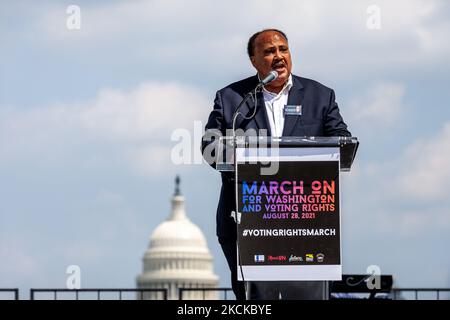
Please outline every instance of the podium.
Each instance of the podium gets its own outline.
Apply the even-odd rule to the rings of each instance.
[[[237,226],[238,280],[245,281],[250,292],[260,291],[255,297],[274,299],[282,298],[299,299],[311,297],[315,299],[328,299],[328,281],[342,279],[342,266],[340,216],[340,172],[350,171],[359,143],[356,137],[285,137],[279,138],[252,136],[220,137],[215,169],[225,172],[235,172],[236,210],[234,215]]]

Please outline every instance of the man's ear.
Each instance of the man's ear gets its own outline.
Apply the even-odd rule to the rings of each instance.
[[[251,62],[254,68],[256,68],[255,61],[255,56],[251,56],[250,59]]]

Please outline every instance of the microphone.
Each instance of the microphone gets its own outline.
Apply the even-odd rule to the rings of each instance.
[[[233,137],[233,141],[235,141],[235,127],[237,116],[240,115],[246,120],[251,119],[256,115],[257,106],[256,99],[256,91],[277,78],[279,76],[277,72],[273,70],[269,72],[269,73],[265,78],[261,80],[254,90],[254,97],[253,95],[253,91],[248,92],[240,103],[236,109],[233,114],[232,121]],[[240,109],[249,98],[253,98],[255,102],[254,112],[251,116],[247,117],[240,113]]]
[[[278,73],[275,71],[273,70],[269,72],[269,73],[265,78],[261,80],[257,86],[257,88],[260,88],[264,86],[277,78],[278,78]]]

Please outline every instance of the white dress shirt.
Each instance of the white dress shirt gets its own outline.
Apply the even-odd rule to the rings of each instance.
[[[287,105],[289,92],[293,84],[292,75],[290,75],[287,81],[282,90],[278,93],[273,93],[269,91],[264,87],[262,92],[264,97],[265,105],[270,127],[271,132],[271,136],[276,137],[281,137],[283,132],[284,124],[284,106]]]

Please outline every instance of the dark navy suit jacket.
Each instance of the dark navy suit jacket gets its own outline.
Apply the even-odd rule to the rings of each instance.
[[[293,85],[289,92],[287,105],[302,105],[302,115],[286,115],[284,125],[283,136],[351,136],[340,114],[333,90],[313,80],[292,75]],[[221,131],[222,135],[226,135],[226,129],[232,129],[232,118],[236,109],[246,94],[254,89],[258,83],[258,77],[255,76],[233,83],[217,92],[213,109],[204,130],[217,129]],[[235,209],[235,202],[234,179],[233,174],[222,173],[222,185],[217,212],[217,227],[216,231],[219,238],[225,238],[236,239],[236,226],[233,219],[230,215]],[[270,127],[267,116],[263,95],[259,92],[257,102],[257,110],[253,119],[247,120],[240,116],[236,119],[236,127],[244,130],[251,129],[266,129],[270,136]],[[251,99],[239,110],[248,117],[254,113],[254,103]],[[211,142],[202,139],[202,151]]]

